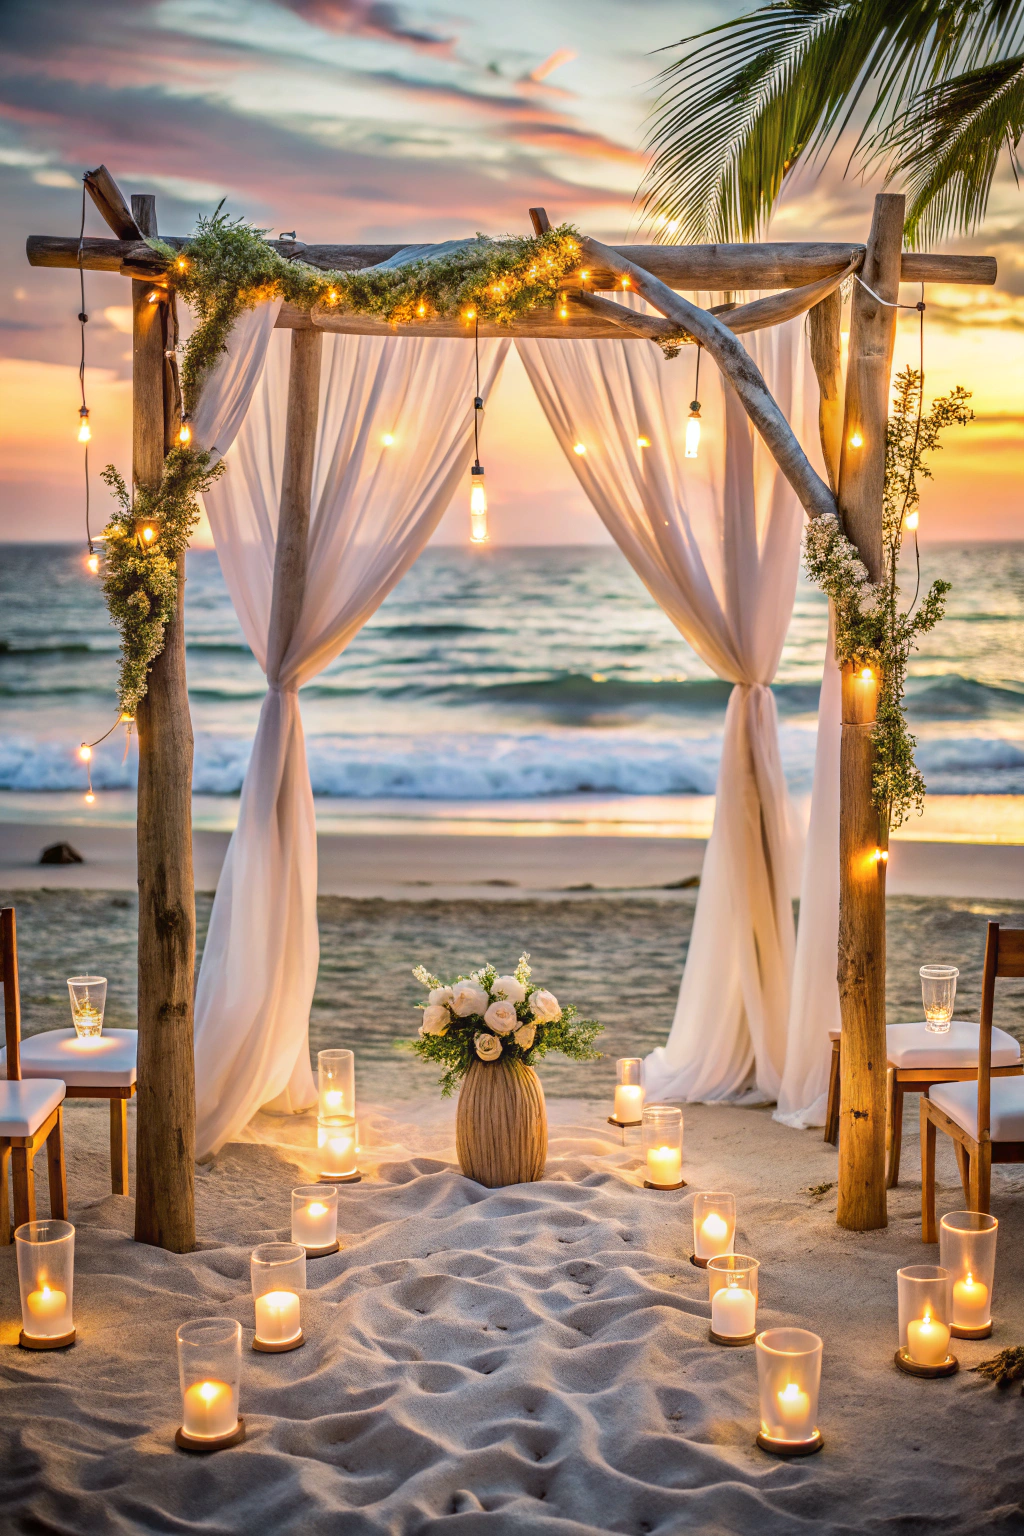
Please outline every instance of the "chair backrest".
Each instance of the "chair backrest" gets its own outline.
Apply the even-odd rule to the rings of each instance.
[[[2,972],[5,1020],[5,1040],[7,1051],[7,1079],[12,1081],[21,1079],[20,1054],[20,1036],[21,1024],[17,953],[15,911],[14,907],[0,908],[0,968]]]
[[[1024,977],[1024,929],[1001,929],[999,923],[988,923],[983,974],[979,1040],[978,1103],[978,1132],[979,1140],[990,1131],[990,1116],[992,1037],[995,981],[999,977]]]

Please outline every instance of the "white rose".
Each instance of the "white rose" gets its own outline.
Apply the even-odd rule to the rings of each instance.
[[[422,1020],[420,1031],[420,1036],[433,1035],[441,1036],[446,1033],[450,1023],[450,1015],[447,1007],[440,1005],[430,1005],[423,1010]]]
[[[488,1005],[487,992],[474,981],[460,981],[453,986],[451,1006],[456,1016],[465,1017],[483,1014]]]
[[[521,1025],[514,1032],[513,1038],[523,1051],[527,1051],[533,1046],[536,1034],[536,1023],[529,1022]]]
[[[532,1015],[535,1021],[539,1023],[546,1023],[553,1022],[560,1018],[562,1010],[560,1005],[552,993],[544,989],[538,989],[532,993],[529,1001]]]
[[[502,1055],[502,1043],[494,1034],[481,1032],[475,1035],[474,1041],[477,1054],[483,1061],[495,1061]]]
[[[493,997],[502,998],[515,1005],[523,1003],[526,996],[525,987],[513,975],[497,976],[490,990]]]
[[[491,1004],[484,1015],[484,1020],[495,1033],[503,1035],[516,1028],[518,1021],[514,1005],[510,1002],[500,1000]]]
[[[438,1005],[452,1002],[453,990],[451,986],[441,986],[434,989],[429,992],[428,1001],[430,1005]]]

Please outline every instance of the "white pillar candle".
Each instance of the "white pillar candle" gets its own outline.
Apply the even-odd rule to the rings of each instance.
[[[205,1380],[194,1384],[185,1391],[183,1398],[183,1428],[186,1434],[199,1438],[214,1438],[233,1433],[238,1423],[237,1400],[233,1388],[225,1382],[214,1380]]]
[[[31,1337],[44,1338],[59,1337],[71,1331],[72,1325],[65,1291],[45,1285],[27,1294],[25,1305],[30,1325],[23,1330]]]
[[[337,1210],[323,1201],[314,1199],[294,1210],[292,1225],[292,1241],[308,1248],[327,1248],[337,1240]]]
[[[729,1224],[717,1212],[710,1212],[697,1228],[695,1248],[697,1257],[706,1259],[722,1256],[730,1251]]]
[[[642,1086],[629,1084],[617,1084],[615,1088],[613,1118],[624,1123],[640,1121],[643,1106],[644,1090]]]
[[[918,1364],[931,1366],[943,1363],[947,1358],[950,1335],[950,1328],[927,1314],[923,1319],[910,1321],[907,1326],[907,1352],[911,1360]]]
[[[957,1281],[953,1287],[953,1324],[958,1327],[967,1328],[985,1328],[989,1322],[989,1291],[987,1286],[975,1280],[969,1272],[965,1279]]]
[[[278,1290],[263,1294],[255,1299],[256,1338],[263,1343],[285,1343],[297,1338],[301,1330],[299,1296],[293,1292]]]
[[[815,1427],[811,1418],[810,1396],[796,1383],[790,1382],[776,1394],[776,1401],[779,1424],[784,1438],[796,1441],[809,1439],[813,1436]]]
[[[681,1150],[677,1147],[663,1146],[649,1148],[647,1156],[647,1178],[650,1183],[661,1186],[678,1185],[681,1181]]]
[[[318,1146],[321,1176],[336,1177],[354,1174],[357,1170],[357,1132],[355,1120],[347,1117],[339,1123],[320,1122],[318,1126]]]
[[[712,1298],[711,1327],[716,1334],[729,1338],[746,1337],[755,1331],[756,1305],[753,1293],[745,1287],[727,1285],[718,1289]]]

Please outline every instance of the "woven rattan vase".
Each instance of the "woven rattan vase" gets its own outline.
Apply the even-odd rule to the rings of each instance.
[[[534,1070],[519,1061],[476,1062],[471,1065],[462,1084],[457,1111],[456,1140],[458,1158],[463,1174],[490,1188],[539,1180],[543,1177],[547,1148],[546,1106],[542,1086]]]

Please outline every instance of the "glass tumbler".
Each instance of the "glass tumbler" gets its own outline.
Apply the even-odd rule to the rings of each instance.
[[[257,1246],[251,1254],[251,1280],[255,1314],[255,1331],[253,1349],[262,1352],[284,1352],[300,1347],[304,1342],[300,1311],[300,1295],[306,1288],[306,1250],[301,1244],[273,1242]]]
[[[949,1271],[945,1267],[922,1265],[902,1268],[897,1272],[900,1346],[895,1355],[896,1366],[910,1374],[927,1377],[946,1376],[958,1370],[958,1360],[948,1351],[951,1332],[951,1288]]]
[[[821,1448],[822,1440],[817,1424],[822,1352],[822,1339],[810,1331],[798,1328],[779,1328],[763,1331],[755,1340],[761,1424],[756,1443],[764,1449],[783,1456],[809,1454]]]
[[[17,1227],[14,1234],[15,1239],[22,1317],[22,1329],[19,1341],[22,1347],[39,1350],[62,1348],[74,1343],[76,1334],[73,1318],[74,1226],[65,1220],[33,1220]]]
[[[68,979],[72,1018],[78,1039],[94,1039],[100,1036],[103,1024],[107,986],[106,978],[86,975]]]
[[[176,1435],[176,1443],[184,1450],[214,1450],[244,1439],[244,1422],[238,1414],[241,1358],[241,1326],[235,1319],[213,1318],[186,1322],[179,1327],[176,1334],[182,1407],[182,1425]]]
[[[991,1303],[993,1289],[998,1221],[991,1215],[975,1212],[955,1212],[943,1216],[940,1225],[940,1265],[950,1273],[952,1309],[951,1331],[954,1337],[979,1338],[990,1336],[992,1329]]]
[[[616,1063],[616,1084],[614,1094],[614,1107],[611,1122],[621,1126],[635,1126],[640,1124],[644,1102],[643,1061],[639,1058],[621,1058]]]
[[[319,1100],[318,1105],[318,1119],[325,1120],[350,1117],[354,1119],[356,1113],[355,1092],[354,1054],[351,1050],[338,1048],[320,1051],[318,1057]]]
[[[957,967],[948,965],[927,965],[920,968],[923,1004],[925,1013],[926,1028],[933,1033],[948,1033],[952,1019],[959,971]]]
[[[693,1208],[693,1236],[694,1250],[691,1261],[698,1267],[706,1267],[710,1259],[732,1253],[734,1247],[736,1216],[735,1197],[730,1193],[701,1192],[696,1195]]]
[[[727,1254],[708,1259],[707,1267],[711,1308],[711,1338],[715,1343],[737,1346],[753,1342],[756,1329],[759,1261],[746,1255]]]
[[[685,1184],[682,1174],[683,1120],[682,1112],[678,1107],[658,1104],[648,1104],[643,1108],[641,1133],[645,1170],[645,1188],[666,1189],[679,1189]]]
[[[324,1184],[295,1187],[291,1193],[292,1213],[291,1232],[292,1242],[303,1247],[307,1257],[321,1257],[338,1251],[339,1245],[337,1236],[338,1214],[338,1189]]]

